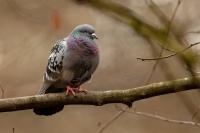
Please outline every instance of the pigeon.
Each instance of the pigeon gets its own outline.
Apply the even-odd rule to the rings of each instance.
[[[68,95],[75,95],[76,93],[83,92],[87,93],[87,90],[82,89],[80,86],[87,81],[90,80],[92,75],[96,69],[99,63],[99,52],[96,42],[95,44],[95,39],[99,39],[98,38],[95,33],[95,28],[88,24],[83,24],[76,27],[72,31],[67,37],[56,42],[51,51],[50,55],[48,59],[48,63],[43,78],[43,84],[38,93],[39,95],[43,94],[52,93],[57,93],[64,92]],[[60,111],[64,108],[64,105],[56,105],[56,106],[40,108],[34,108],[33,110],[35,114],[40,115],[46,115],[44,116],[52,115]]]

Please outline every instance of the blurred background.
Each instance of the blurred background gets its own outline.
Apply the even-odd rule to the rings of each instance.
[[[35,95],[42,83],[42,78],[47,62],[50,50],[55,41],[65,37],[71,32],[73,28],[79,24],[87,23],[94,26],[99,37],[97,41],[100,51],[100,64],[94,75],[91,83],[84,84],[83,87],[89,90],[101,90],[124,89],[145,85],[154,65],[155,61],[140,61],[135,58],[140,57],[155,57],[151,50],[151,46],[140,36],[127,26],[92,8],[83,4],[78,4],[71,0],[0,0],[0,84],[4,90],[4,98]],[[123,105],[113,104],[98,107],[94,106],[71,105],[65,107],[63,111],[52,116],[48,117],[35,115],[31,110],[4,113],[0,113],[0,133],[12,133],[12,129],[15,128],[15,133],[94,133],[118,112],[116,105],[123,107]],[[196,90],[174,94],[165,95],[135,102],[133,106],[138,111],[154,114],[158,114],[173,119],[200,122],[200,113],[199,104],[200,106],[199,94]],[[200,127],[181,124],[176,124],[128,113],[124,113],[120,118],[115,121],[107,128],[102,132],[107,133],[133,133],[131,132],[140,133],[173,133],[199,133]],[[200,36],[197,31],[200,30],[200,14],[199,10],[200,0],[182,0],[173,23],[183,31],[196,31],[198,33],[184,34],[184,38],[190,43],[192,43],[200,41]],[[144,0],[114,0],[116,2],[134,10],[141,18],[149,23],[159,27],[159,23],[155,16],[150,10]],[[188,75],[183,65],[173,57],[165,60],[173,73],[175,78],[180,78]],[[168,17],[172,16],[174,9],[177,5],[177,1],[171,0],[153,0],[163,11]],[[163,68],[158,66],[153,75],[149,83],[158,82],[167,80],[163,74]],[[199,45],[192,48],[198,53]],[[193,118],[195,112],[195,117]]]

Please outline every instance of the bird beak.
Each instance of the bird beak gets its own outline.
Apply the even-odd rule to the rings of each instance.
[[[91,34],[91,35],[93,39],[98,39],[97,35],[94,33]]]

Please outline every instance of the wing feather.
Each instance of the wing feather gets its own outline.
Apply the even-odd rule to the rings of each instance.
[[[48,63],[46,69],[46,73],[45,71],[44,78],[45,80],[54,82],[60,79],[61,78],[61,74],[63,66],[63,63],[64,53],[67,46],[66,44],[66,40],[64,39],[65,40],[61,40],[57,41],[51,50],[51,51],[50,55],[48,59]]]

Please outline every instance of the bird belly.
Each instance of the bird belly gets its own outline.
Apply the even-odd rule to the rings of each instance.
[[[69,81],[68,82],[72,80],[74,76],[73,72],[69,70],[65,70],[62,72],[62,76],[61,80],[65,81]]]
[[[64,70],[62,73],[60,80],[59,80],[55,83],[54,84],[55,87],[58,88],[65,88],[70,82],[73,78],[73,74],[74,76],[73,72],[72,72],[68,70]]]

